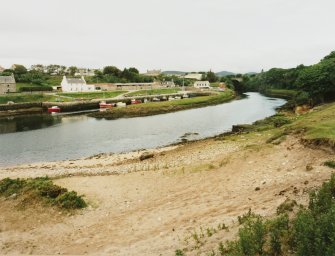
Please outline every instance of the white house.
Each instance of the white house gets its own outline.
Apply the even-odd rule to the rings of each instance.
[[[65,76],[63,76],[63,79],[61,83],[62,91],[65,92],[90,92],[95,91],[95,85],[90,85],[86,84],[86,82],[83,76],[80,78],[68,78]]]
[[[211,89],[209,81],[197,81],[194,83],[194,87],[197,88],[201,88],[201,89],[205,88],[209,89],[210,87]]]

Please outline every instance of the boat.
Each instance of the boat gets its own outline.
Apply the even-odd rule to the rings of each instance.
[[[175,96],[175,100],[180,100],[182,98],[179,96]]]
[[[51,106],[53,107],[48,108],[48,113],[57,113],[61,112],[61,111],[60,107],[56,106]]]
[[[169,96],[168,101],[172,101],[176,99],[174,97],[170,97]]]
[[[181,97],[185,98],[189,98],[189,95],[187,94],[185,94]]]
[[[161,100],[159,98],[155,97],[151,100],[154,102],[159,102]]]
[[[143,102],[140,100],[132,99],[131,102],[131,104],[140,104]]]
[[[162,98],[162,101],[166,101],[167,99],[166,95],[165,97],[164,95]]]
[[[99,107],[102,108],[112,108],[113,106],[113,104],[111,103],[106,103],[105,101],[101,101],[99,104]]]
[[[118,102],[116,105],[118,107],[126,107],[126,103],[122,102]]]

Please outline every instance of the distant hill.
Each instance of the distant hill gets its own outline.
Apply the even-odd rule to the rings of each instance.
[[[161,73],[168,75],[184,75],[188,72],[178,71],[164,71]]]
[[[227,71],[223,71],[215,73],[216,75],[216,76],[220,77],[224,77],[230,75],[235,75],[235,73]]]

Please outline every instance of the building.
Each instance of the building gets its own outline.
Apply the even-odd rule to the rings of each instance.
[[[200,81],[202,78],[202,74],[196,73],[191,73],[184,76],[185,79],[192,79]]]
[[[147,70],[147,72],[143,75],[150,76],[159,76],[161,74],[161,70]]]
[[[83,76],[80,78],[68,78],[65,76],[63,76],[63,79],[61,83],[61,87],[63,92],[90,92],[95,91],[95,85],[90,85],[86,84],[86,82]]]
[[[0,76],[0,95],[3,94],[9,93],[16,92],[16,84],[15,79],[13,75],[9,76]]]
[[[197,81],[194,83],[194,87],[196,88],[200,88],[202,89],[207,88],[207,89],[211,88],[210,85],[209,81]]]
[[[1,73],[6,69],[4,67],[0,66],[0,73]]]
[[[79,68],[78,67],[76,74],[75,72],[75,76],[94,76],[95,74],[95,69]]]

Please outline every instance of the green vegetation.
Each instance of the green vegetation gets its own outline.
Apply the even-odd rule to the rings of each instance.
[[[34,94],[11,94],[1,95],[0,98],[0,104],[5,104],[10,101],[15,102],[13,103],[18,103],[37,102],[54,102],[58,101],[58,98],[57,97],[53,95],[37,93],[32,93]]]
[[[178,88],[168,88],[164,89],[160,89],[144,90],[143,90],[127,93],[126,96],[140,96],[151,95],[168,94],[176,93],[180,91],[182,89]]]
[[[335,161],[331,160],[327,161],[323,164],[326,166],[330,168],[331,168],[335,169]]]
[[[334,244],[335,238],[335,207],[335,174],[333,174],[330,180],[322,185],[322,187],[310,193],[310,198],[308,207],[302,207],[298,208],[296,202],[288,199],[278,207],[276,217],[270,219],[266,219],[250,211],[244,215],[238,218],[240,227],[235,241],[219,242],[217,247],[208,251],[207,255],[247,256],[286,255],[309,256],[328,256],[335,255],[335,248]],[[193,232],[190,238],[193,238],[195,246],[191,249],[198,249],[206,244],[205,236],[201,228],[200,233]],[[207,237],[212,236],[217,230],[207,228]],[[185,255],[184,253],[187,249],[179,250],[175,251],[177,255]],[[291,212],[291,218],[286,212]],[[188,243],[189,237],[184,240]]]
[[[196,108],[211,105],[219,104],[233,99],[234,94],[231,90],[224,91],[226,92],[211,95],[179,100],[160,102],[154,102],[142,104],[130,105],[124,108],[113,108],[105,112],[96,112],[89,115],[93,117],[109,119],[115,119],[125,117],[133,117],[146,116],[178,111],[192,108]]]
[[[36,201],[40,201],[47,204],[56,206],[62,209],[80,209],[86,207],[86,203],[81,196],[78,196],[76,192],[72,191],[70,192],[66,189],[54,184],[48,177],[40,177],[42,178],[26,179],[13,179],[7,178],[0,181],[0,196],[4,197],[23,198],[22,202],[27,205],[28,204],[32,204]]]
[[[128,92],[126,91],[107,91],[105,92],[85,92],[79,93],[81,92],[75,93],[57,93],[57,95],[69,97],[74,99],[72,100],[81,99],[89,100],[93,99],[110,98],[111,98],[115,97],[119,95]]]
[[[275,96],[281,95],[290,97],[294,96],[294,102],[296,105],[307,104],[314,105],[328,101],[333,101],[335,98],[335,52],[333,52],[314,65],[308,66],[300,65],[295,68],[287,69],[274,68],[256,75],[244,76],[242,84],[244,90],[260,91]]]

